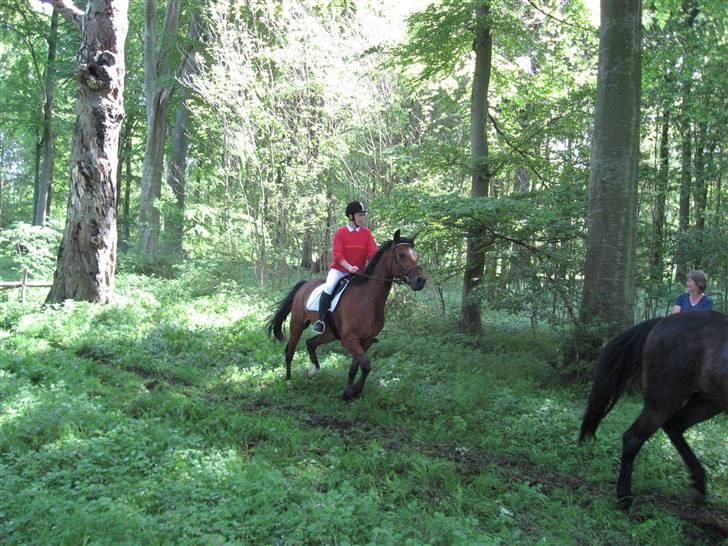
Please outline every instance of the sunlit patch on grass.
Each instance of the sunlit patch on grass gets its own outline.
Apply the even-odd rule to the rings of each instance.
[[[33,411],[39,400],[38,392],[30,387],[23,387],[11,397],[0,402],[0,425],[5,426]]]
[[[388,377],[381,377],[377,379],[379,385],[386,388],[391,387],[397,387],[400,382],[400,377],[394,376]]]

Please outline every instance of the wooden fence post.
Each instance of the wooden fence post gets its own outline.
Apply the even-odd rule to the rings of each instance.
[[[28,273],[28,272],[27,268],[24,268],[21,273],[21,304],[25,306],[26,300],[26,284]]]

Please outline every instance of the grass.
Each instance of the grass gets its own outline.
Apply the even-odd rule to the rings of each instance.
[[[587,387],[561,385],[547,365],[556,343],[549,331],[532,332],[527,320],[507,315],[485,316],[488,335],[480,342],[449,331],[450,321],[434,314],[417,295],[397,289],[388,305],[388,325],[369,355],[374,366],[363,397],[348,405],[340,400],[350,359],[334,343],[321,350],[322,372],[310,381],[302,377],[308,363],[303,344],[294,362],[292,382],[284,382],[282,347],[264,336],[264,323],[276,294],[263,294],[250,285],[187,267],[171,280],[122,273],[117,282],[118,303],[105,306],[71,303],[42,310],[39,299],[24,308],[0,300],[0,484],[0,543],[14,544],[716,544],[728,510],[728,460],[725,448],[726,415],[692,428],[688,438],[708,471],[711,498],[703,509],[684,506],[687,477],[680,458],[661,432],[646,445],[636,462],[635,483],[638,502],[628,515],[616,508],[614,492],[621,434],[640,410],[638,398],[623,399],[600,427],[599,441],[577,449],[575,441]]]

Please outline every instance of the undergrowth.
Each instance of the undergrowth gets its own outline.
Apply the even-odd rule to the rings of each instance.
[[[486,337],[477,340],[452,331],[453,320],[426,304],[419,295],[396,288],[388,305],[387,325],[369,354],[373,367],[363,397],[348,405],[341,400],[350,358],[335,343],[320,349],[322,372],[310,381],[303,377],[309,362],[303,343],[294,361],[292,381],[284,381],[283,348],[264,335],[264,324],[279,293],[260,290],[239,277],[188,265],[165,275],[146,275],[141,268],[117,276],[117,302],[104,306],[70,302],[43,308],[37,291],[23,308],[9,296],[0,303],[0,537],[2,544],[643,544],[713,544],[721,538],[704,520],[728,510],[728,460],[725,448],[725,415],[693,428],[687,437],[708,471],[711,499],[702,512],[683,509],[687,479],[682,462],[663,434],[655,435],[637,458],[634,487],[640,497],[629,515],[617,509],[613,494],[622,433],[639,412],[639,398],[623,399],[600,427],[599,441],[577,449],[575,440],[587,393],[585,385],[563,385],[549,365],[557,344],[549,330],[531,330],[529,320],[506,314],[486,314]]]

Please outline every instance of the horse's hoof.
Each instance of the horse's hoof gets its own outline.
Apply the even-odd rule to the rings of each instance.
[[[688,497],[691,503],[695,505],[701,505],[705,500],[705,493],[700,491],[699,489],[692,485],[688,490]]]
[[[305,375],[307,379],[310,379],[314,377],[320,370],[320,368],[317,368],[313,366],[306,371]]]
[[[353,400],[356,396],[353,389],[354,388],[348,387],[344,390],[342,397],[343,401],[349,402]]]

